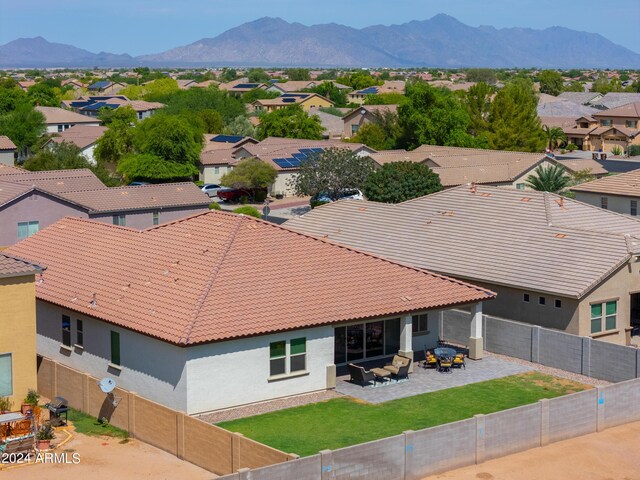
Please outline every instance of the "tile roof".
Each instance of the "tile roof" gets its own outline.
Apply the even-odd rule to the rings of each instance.
[[[545,159],[538,156],[537,158],[533,157],[523,161],[504,163],[473,164],[467,165],[444,167],[433,167],[432,171],[438,174],[443,187],[449,187],[461,185],[473,182],[480,184],[489,184],[513,182],[542,163]]]
[[[601,98],[602,94],[595,92],[563,92],[558,95],[558,97],[576,103],[583,105],[589,104],[592,100]]]
[[[65,192],[61,195],[70,201],[84,206],[94,212],[105,212],[135,210],[154,208],[165,208],[185,206],[208,206],[211,202],[208,196],[203,192],[192,182],[183,182],[179,183],[173,183],[105,188],[104,186],[100,189]]]
[[[31,263],[17,257],[4,253],[0,253],[0,278],[15,277],[39,273],[44,270],[41,266]]]
[[[101,122],[97,119],[93,118],[60,108],[56,107],[50,107],[36,106],[35,109],[41,112],[45,117],[45,124],[66,124],[89,123],[99,124]]]
[[[604,95],[601,99],[595,100],[591,102],[591,105],[596,106],[602,109],[611,109],[625,105],[634,102],[640,102],[640,93],[618,92],[609,92]]]
[[[220,149],[207,151],[203,151],[200,155],[200,163],[203,165],[225,165],[238,163],[234,156],[235,148],[227,148],[225,149]]]
[[[77,124],[51,138],[51,142],[59,144],[65,142],[73,143],[74,144],[81,149],[84,149],[95,143],[104,133],[107,129],[106,127],[100,126]]]
[[[25,194],[33,189],[33,187],[29,185],[3,181],[1,176],[0,179],[0,207],[15,199]]]
[[[382,151],[379,151],[370,155],[370,156],[377,164],[382,165],[388,163],[403,161],[409,161],[419,163],[426,161],[429,157],[429,154],[416,150],[411,151],[401,150],[386,150]]]
[[[577,192],[588,192],[613,195],[636,197],[640,197],[640,168],[629,172],[605,177],[589,182],[580,184],[570,189]]]
[[[282,227],[249,217],[212,211],[142,231],[82,219],[66,218],[9,248],[6,252],[48,266],[42,280],[36,287],[37,298],[179,345],[190,345],[359,319],[383,317],[491,299],[495,294],[484,289],[296,233]]]
[[[568,170],[572,172],[575,172],[583,170],[590,170],[591,175],[605,175],[609,173],[607,169],[603,167],[600,163],[594,160],[590,159],[564,159],[556,161]]]
[[[87,169],[56,170],[42,171],[35,171],[19,170],[18,172],[12,171],[5,172],[4,169],[0,169],[0,180],[3,181],[38,187],[54,193],[74,191],[106,188],[102,182],[96,177],[91,170]]]
[[[640,101],[635,101],[637,102],[630,103],[603,111],[596,113],[592,114],[592,116],[597,118],[602,117],[606,118],[609,117],[619,117],[636,118],[640,118]]]
[[[398,105],[363,105],[359,107],[352,109],[345,115],[341,118],[346,119],[353,116],[358,113],[362,112],[363,110],[370,113],[374,113],[378,112],[387,111],[393,113],[397,112]]]
[[[304,215],[287,221],[285,227],[416,266],[467,280],[580,298],[601,282],[610,273],[628,261],[632,252],[640,252],[640,221],[553,194],[484,186],[476,186],[474,194],[470,186],[461,186],[396,205],[362,201],[341,201],[319,207]]]
[[[568,100],[560,99],[556,99],[556,101],[549,101],[537,104],[537,112],[539,117],[572,117],[577,118],[586,115],[591,115],[600,111],[595,108],[579,104]]]
[[[275,83],[269,86],[274,86],[280,89],[285,92],[295,92],[306,89],[311,88],[322,83],[323,82],[309,81],[289,81],[285,82]]]
[[[16,146],[11,140],[8,136],[0,135],[0,150],[16,150]]]

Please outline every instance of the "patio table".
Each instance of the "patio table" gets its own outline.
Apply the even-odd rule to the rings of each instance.
[[[450,357],[452,358],[456,356],[457,352],[455,349],[446,347],[441,347],[439,348],[435,348],[434,350],[434,354],[438,357]]]

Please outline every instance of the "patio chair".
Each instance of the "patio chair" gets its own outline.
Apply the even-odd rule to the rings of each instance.
[[[449,357],[441,357],[438,362],[438,371],[444,373],[451,373],[452,361],[453,360]]]
[[[452,360],[452,366],[458,368],[462,368],[466,369],[465,358],[464,360],[464,355],[463,353],[459,353],[455,355],[455,356]]]
[[[373,372],[365,370],[363,367],[355,365],[350,363],[348,367],[350,375],[350,381],[359,384],[364,387],[370,384],[370,382],[375,382],[375,376]]]
[[[402,378],[408,379],[409,370],[412,362],[411,358],[399,355],[394,355],[393,359],[391,364],[386,364],[383,368],[391,373],[392,378],[393,378],[397,381]]]
[[[425,359],[423,363],[423,367],[426,368],[435,368],[437,365],[437,357],[430,351],[425,348],[424,353],[425,351]]]

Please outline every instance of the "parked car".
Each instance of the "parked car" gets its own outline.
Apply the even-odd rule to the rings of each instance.
[[[224,187],[217,184],[204,184],[201,188],[202,191],[207,194],[210,198],[212,197],[216,197],[218,193],[219,190]]]
[[[360,190],[355,189],[351,190],[346,190],[340,194],[338,200],[347,199],[364,200],[364,195]],[[331,199],[327,193],[321,193],[311,198],[311,201],[314,202],[331,203],[335,200]]]
[[[253,198],[261,196],[262,198],[266,197],[267,193],[267,189],[239,189],[223,187],[217,191],[217,195],[219,199],[230,202],[238,201],[243,197]]]

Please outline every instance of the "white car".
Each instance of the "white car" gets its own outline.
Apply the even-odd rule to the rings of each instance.
[[[340,195],[339,200],[345,199],[364,200],[364,194],[359,190],[356,189],[352,190],[346,190]],[[320,193],[315,199],[316,201],[329,203],[334,201],[325,193]]]
[[[212,184],[206,184],[201,187],[201,190],[207,194],[210,198],[215,197],[217,196],[218,190],[219,190],[224,187],[220,186],[222,185]]]

